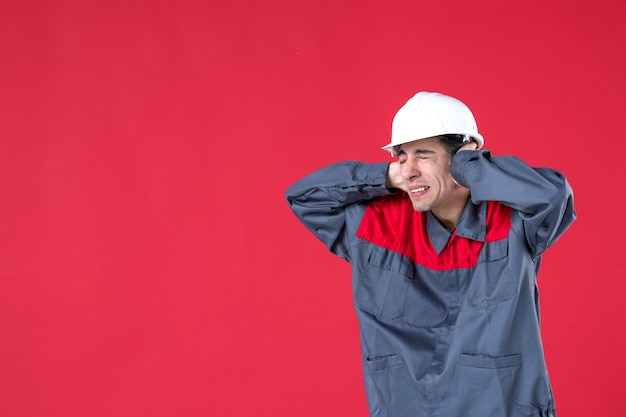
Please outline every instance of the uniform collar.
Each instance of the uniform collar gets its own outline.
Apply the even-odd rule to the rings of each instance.
[[[468,200],[454,233],[458,236],[478,241],[484,242],[486,234],[486,223],[487,203],[483,202],[475,204]],[[437,253],[440,254],[449,242],[452,233],[448,231],[430,211],[427,213],[427,232],[430,238],[432,244]]]

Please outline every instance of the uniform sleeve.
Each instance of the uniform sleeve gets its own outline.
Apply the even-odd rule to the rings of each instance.
[[[369,164],[356,161],[348,161],[331,165],[321,169],[305,177],[288,188],[286,192],[286,199],[291,208],[300,221],[324,243],[330,251],[349,261],[349,242],[350,236],[346,232],[346,214],[350,206],[368,201],[376,197],[388,195],[392,192],[385,187],[388,163]]]
[[[525,237],[535,258],[539,256],[560,237],[576,218],[573,201],[573,192],[565,177],[557,171],[546,168],[532,168],[519,159],[511,156],[493,157],[488,149],[477,151],[461,151],[454,156],[451,171],[453,176],[458,183],[470,189],[471,199],[474,203],[485,201],[499,201],[519,212],[523,221]]]

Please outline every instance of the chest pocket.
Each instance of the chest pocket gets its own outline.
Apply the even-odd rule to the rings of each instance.
[[[501,240],[486,243],[479,257],[478,263],[468,292],[468,300],[469,304],[476,308],[481,309],[493,306],[499,304],[512,298],[517,292],[517,286],[511,274],[509,267],[508,248],[509,239],[501,239]]]
[[[420,277],[415,264],[409,259],[397,253],[372,245],[366,263],[358,263],[355,270],[354,299],[355,305],[360,309],[370,313],[381,319],[401,321],[417,327],[432,327],[442,324],[446,320],[448,311],[447,304],[442,297],[442,292],[435,277],[431,280],[426,280]]]

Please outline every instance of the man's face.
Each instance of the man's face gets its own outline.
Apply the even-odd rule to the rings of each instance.
[[[401,167],[401,176],[412,203],[414,209],[421,212],[441,208],[445,209],[445,205],[453,202],[457,199],[462,197],[462,188],[455,183],[450,172],[451,157],[438,138],[427,138],[400,145],[398,152],[398,161]]]

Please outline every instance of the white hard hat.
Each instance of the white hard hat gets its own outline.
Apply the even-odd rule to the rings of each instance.
[[[483,137],[478,133],[477,124],[471,111],[464,103],[452,97],[433,92],[419,92],[400,108],[394,117],[392,124],[391,142],[381,148],[394,154],[394,147],[398,145],[421,139],[450,134],[463,135],[468,141],[472,137],[481,148],[484,143]]]

